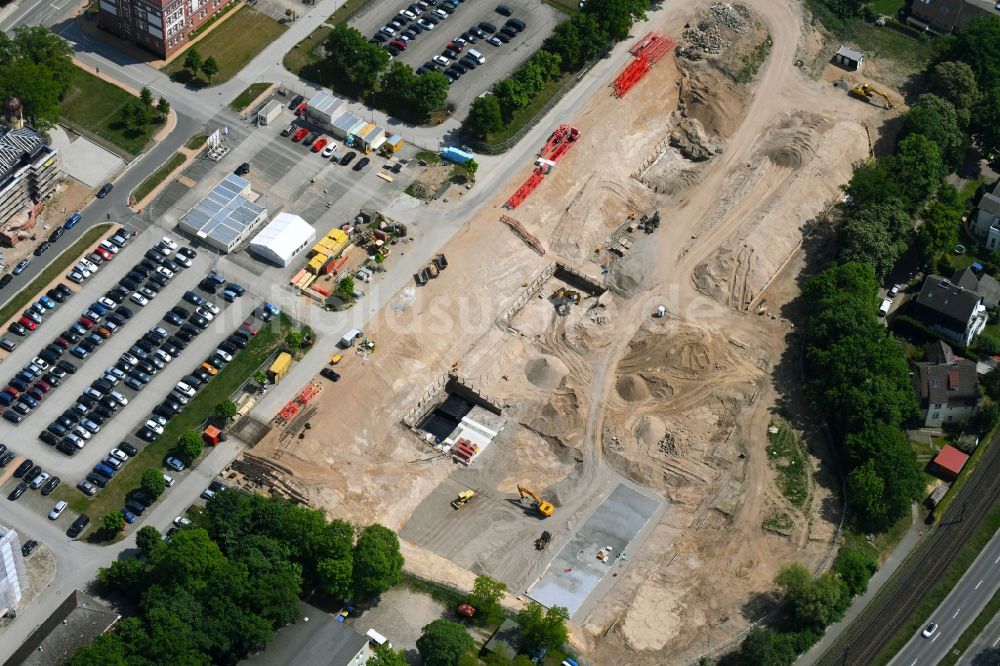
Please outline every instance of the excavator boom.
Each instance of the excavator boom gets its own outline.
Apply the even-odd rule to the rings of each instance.
[[[533,501],[533,505],[543,516],[548,517],[554,513],[554,505],[546,501],[530,490],[518,484],[517,488],[520,495],[521,499],[529,498]]]

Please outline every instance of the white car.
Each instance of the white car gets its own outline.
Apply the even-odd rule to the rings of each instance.
[[[215,350],[215,353],[226,361],[227,363],[232,361],[233,357],[224,350],[220,349]]]
[[[439,55],[435,55],[432,59],[435,63],[443,67],[447,67],[450,66],[450,61],[443,56]]]
[[[167,268],[159,265],[156,269],[157,273],[168,279],[173,279],[174,275],[173,271],[172,271]]]
[[[901,289],[901,285],[897,284],[896,283],[889,291],[889,296],[894,297],[898,295]]]
[[[184,517],[178,516],[173,521],[174,525],[178,527],[188,527],[192,525],[192,521],[189,519]]]
[[[429,31],[434,29],[434,24],[426,19],[421,18],[416,22],[419,26],[425,30]]]
[[[47,370],[49,367],[49,363],[45,361],[39,357],[32,358],[31,364],[32,363],[37,366],[43,370]]]
[[[191,268],[191,260],[185,256],[181,254],[177,254],[172,260],[186,268]]]
[[[153,420],[149,420],[143,425],[153,431],[158,435],[161,435],[163,432],[163,426],[159,423]]]
[[[141,306],[146,306],[149,302],[147,298],[138,292],[135,292],[130,295],[130,300],[135,303]]]
[[[391,26],[388,25],[381,27],[380,31],[384,33],[389,36],[395,36],[396,32]]]
[[[207,309],[211,311],[214,315],[218,315],[221,309],[213,302],[207,300],[203,302],[202,307]]]
[[[114,398],[119,404],[123,406],[127,405],[129,401],[126,396],[121,393],[113,390],[110,394],[112,398]]]
[[[416,18],[416,14],[408,9],[405,8],[399,11],[399,15],[403,16],[407,19],[412,20]]]
[[[97,302],[102,305],[109,309],[113,309],[117,306],[113,301],[105,296],[101,296]]]
[[[80,427],[76,427],[72,432],[80,438],[84,440],[90,440],[93,434],[84,428]]]
[[[926,638],[930,638],[937,630],[939,625],[936,623],[930,623],[924,628],[922,632],[922,636]]]
[[[189,397],[193,397],[196,393],[195,389],[183,382],[178,382],[175,388],[179,392]]]
[[[175,481],[173,477],[165,473],[162,474],[164,482],[167,487],[171,487],[174,485]]]
[[[173,357],[162,349],[158,349],[154,351],[154,355],[161,359],[165,364],[171,362],[173,359]]]
[[[886,316],[889,312],[892,306],[893,302],[891,298],[884,298],[879,308],[878,316]]]
[[[196,314],[202,317],[208,321],[212,321],[214,319],[214,315],[207,309],[203,307],[200,307],[195,310]]]
[[[320,156],[325,159],[329,158],[333,155],[337,148],[336,144],[331,143],[324,148]]]
[[[164,245],[168,247],[172,250],[178,250],[178,244],[167,236],[164,236],[160,242]]]
[[[103,248],[112,254],[117,254],[121,249],[113,243],[105,240],[98,245]]]
[[[54,507],[50,512],[48,516],[50,520],[57,520],[68,505],[66,501],[59,500]]]
[[[124,462],[128,460],[128,455],[119,449],[116,448],[111,450],[110,454],[116,458]]]
[[[33,480],[30,485],[32,489],[38,489],[50,478],[50,474],[46,472],[40,472]]]
[[[138,291],[148,300],[153,300],[156,296],[158,292],[153,291],[147,287],[143,287]]]

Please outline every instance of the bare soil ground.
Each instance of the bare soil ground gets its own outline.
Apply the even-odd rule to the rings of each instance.
[[[722,22],[701,3],[674,6],[634,32],[656,28],[678,39],[687,24],[720,36],[727,46],[694,62],[667,57],[623,99],[598,94],[572,119],[583,137],[514,215],[548,250],[541,258],[498,221],[499,207],[529,172],[527,164],[445,249],[452,265],[425,288],[403,290],[366,330],[379,344],[374,357],[345,354],[342,381],[324,393],[311,430],[281,457],[314,505],[358,523],[377,521],[416,536],[404,544],[410,570],[433,579],[460,584],[481,571],[519,584],[542,571],[549,555],[536,555],[527,539],[543,526],[510,507],[517,483],[529,485],[558,506],[546,523],[558,544],[623,476],[664,496],[671,504],[646,541],[630,553],[629,567],[572,637],[595,663],[681,664],[731,636],[760,615],[777,568],[795,559],[815,568],[824,560],[839,515],[832,481],[815,460],[808,510],[796,511],[777,493],[766,457],[766,430],[776,410],[798,406],[793,304],[807,260],[799,244],[814,219],[835,201],[854,164],[869,155],[866,125],[874,133],[886,112],[848,97],[844,90],[810,77],[793,63],[818,43],[796,3],[753,0],[741,23]],[[400,418],[432,382],[452,367],[502,403],[508,424],[478,469],[460,470],[400,425]],[[551,278],[505,328],[495,318],[554,257],[606,281],[612,290],[558,315],[548,297],[561,283]],[[659,208],[664,223],[654,235],[639,234],[622,258],[608,252],[608,239],[632,211],[649,212]],[[728,78],[768,34],[773,42],[769,57],[749,86]],[[462,486],[480,489],[484,502],[453,513],[446,501]],[[783,535],[762,526],[775,513],[789,513],[794,523]],[[814,451],[823,451],[802,419],[791,414]],[[277,447],[274,433],[253,451],[265,457]],[[669,311],[662,320],[650,317],[660,304]]]

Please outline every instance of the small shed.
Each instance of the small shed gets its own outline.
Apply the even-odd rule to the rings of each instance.
[[[404,144],[403,138],[397,134],[393,134],[383,145],[383,151],[389,154],[393,154],[402,148]]]
[[[290,367],[292,362],[292,356],[287,352],[282,352],[271,365],[268,371],[275,383],[279,383]]]
[[[932,460],[932,467],[935,474],[941,478],[948,481],[955,480],[968,460],[970,456],[949,445],[945,445],[937,456]]]
[[[213,446],[217,446],[221,440],[222,431],[215,426],[208,425],[203,432],[203,439],[206,445]]]
[[[864,54],[845,45],[841,45],[834,57],[834,63],[851,71],[856,71],[862,68],[864,60]]]
[[[274,121],[281,114],[283,104],[276,100],[271,100],[260,109],[257,113],[257,121],[258,125],[267,125]]]

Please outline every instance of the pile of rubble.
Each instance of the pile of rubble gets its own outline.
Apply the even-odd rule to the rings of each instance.
[[[740,4],[720,4],[711,5],[709,9],[710,14],[721,24],[739,34],[744,34],[754,25],[755,21],[750,9],[746,5]]]
[[[684,30],[683,37],[688,44],[678,50],[680,54],[692,60],[700,59],[702,54],[716,55],[722,53],[732,44],[723,34],[717,23],[703,21],[696,27],[690,27]]]

